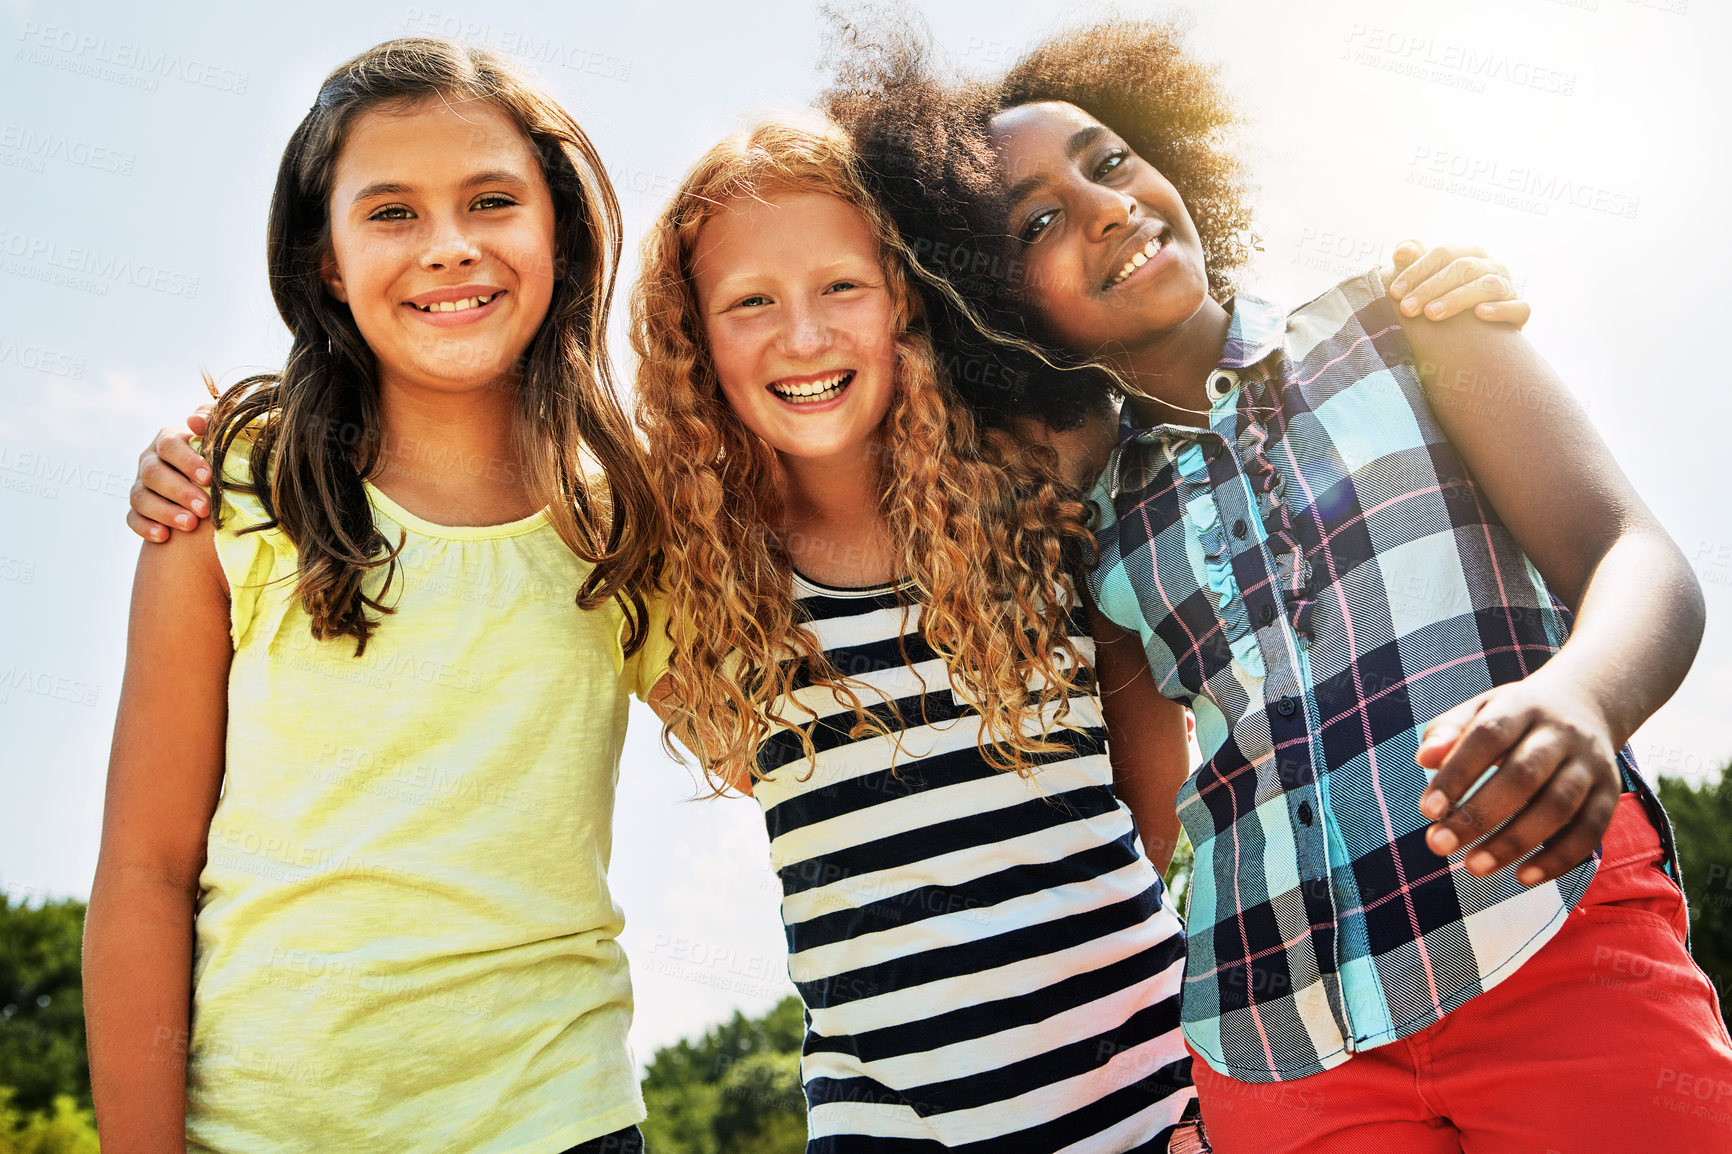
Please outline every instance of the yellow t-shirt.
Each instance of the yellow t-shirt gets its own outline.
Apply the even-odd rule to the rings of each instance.
[[[389,613],[360,658],[350,637],[316,642],[292,587],[297,553],[281,531],[237,532],[265,520],[257,498],[229,493],[216,545],[234,604],[225,783],[211,826],[198,910],[187,1120],[189,1149],[231,1152],[379,1151],[553,1152],[640,1121],[644,1114],[627,1038],[632,1006],[627,963],[616,940],[624,920],[607,887],[614,792],[630,692],[645,697],[665,667],[668,644],[659,613],[652,617],[651,643],[626,662],[618,607],[579,611],[573,597],[585,570],[542,514],[504,525],[454,528],[423,522],[369,486],[368,496],[387,539],[407,533]],[[244,481],[248,446],[237,441],[224,469]]]

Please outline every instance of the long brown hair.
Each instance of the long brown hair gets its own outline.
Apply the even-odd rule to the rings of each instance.
[[[703,224],[735,198],[782,192],[814,192],[838,197],[862,213],[880,242],[880,257],[895,306],[897,380],[883,427],[879,502],[909,595],[922,606],[920,628],[927,643],[946,661],[951,686],[981,711],[981,751],[996,767],[1026,772],[1035,757],[1062,748],[1043,734],[1068,723],[1068,697],[1087,681],[1088,662],[1069,639],[1069,610],[1076,604],[1072,567],[1092,549],[1083,507],[1007,435],[984,442],[923,331],[920,299],[907,282],[907,253],[890,221],[859,184],[850,140],[833,123],[767,122],[713,147],[698,163],[646,237],[641,276],[632,295],[631,341],[639,358],[637,418],[648,439],[651,476],[670,509],[664,576],[673,645],[668,674],[678,714],[664,731],[700,753],[713,781],[731,782],[757,773],[754,752],[778,724],[794,729],[811,757],[813,717],[786,716],[796,686],[825,685],[854,710],[854,733],[885,726],[861,701],[862,684],[830,666],[796,608],[773,451],[745,427],[723,396],[708,353],[692,279],[692,255]]]
[[[253,529],[280,526],[297,548],[299,563],[295,592],[311,618],[315,638],[354,637],[358,656],[389,607],[384,599],[397,573],[396,551],[376,526],[362,483],[380,464],[381,430],[375,359],[346,307],[327,292],[321,273],[330,245],[329,200],[337,159],[356,117],[373,108],[400,107],[431,98],[485,101],[508,116],[530,140],[552,193],[559,269],[548,311],[524,355],[512,430],[531,498],[548,507],[551,522],[570,549],[593,566],[575,593],[586,610],[614,598],[631,610],[627,653],[642,645],[644,615],[640,587],[653,567],[661,515],[631,426],[615,391],[604,337],[622,244],[618,201],[593,146],[570,114],[486,49],[438,39],[408,38],[381,43],[333,70],[290,140],[279,166],[267,227],[269,273],[275,303],[293,338],[283,370],[246,379],[224,394],[212,419],[213,507],[220,508],[224,456],[242,433],[253,438],[249,485],[235,487],[256,494],[271,520]],[[385,582],[374,595],[362,589],[368,573],[384,566]],[[585,468],[585,453],[600,467],[600,478]]]

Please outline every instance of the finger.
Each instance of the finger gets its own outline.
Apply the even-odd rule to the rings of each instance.
[[[1425,249],[1422,243],[1416,239],[1406,238],[1397,244],[1392,254],[1392,263],[1395,271],[1398,275],[1423,254]]]
[[[1435,770],[1441,767],[1443,761],[1460,737],[1492,696],[1491,690],[1472,698],[1433,719],[1424,730],[1415,760],[1424,768]],[[1440,808],[1436,816],[1442,816]]]
[[[126,524],[133,532],[148,541],[160,543],[168,540],[169,530],[163,526],[142,516],[129,508],[126,517]]]
[[[206,404],[200,406],[186,418],[187,427],[196,434],[202,435],[209,431],[209,417],[213,409],[212,405]]]
[[[191,444],[191,430],[182,430],[172,436],[158,439],[158,456],[164,464],[201,485],[209,483],[211,473],[209,463]]]
[[[167,529],[192,530],[197,524],[199,519],[185,509],[151,491],[140,484],[135,484],[131,495],[128,524],[133,526],[135,531],[154,540],[167,540]],[[133,522],[133,516],[143,522],[155,525],[164,531],[162,536],[141,532]]]
[[[1522,864],[1517,873],[1517,881],[1531,887],[1559,877],[1584,862],[1602,841],[1615,813],[1619,790],[1609,779],[1592,790],[1572,821],[1550,837],[1541,852]]]
[[[1408,291],[1408,299],[1417,301],[1422,305],[1442,297],[1452,291],[1491,275],[1505,275],[1506,271],[1497,262],[1481,257],[1459,257]],[[1513,292],[1507,292],[1504,297],[1514,296]]]
[[[1477,259],[1486,256],[1481,249],[1458,246],[1439,246],[1429,250],[1396,278],[1390,289],[1391,297],[1399,301],[1405,315],[1416,316],[1425,302],[1419,299],[1410,312],[1407,306],[1416,286],[1422,285],[1460,259]]]
[[[1464,866],[1471,875],[1486,876],[1528,856],[1572,820],[1590,795],[1595,780],[1586,765],[1579,761],[1566,757],[1553,767],[1548,776],[1509,823],[1467,855]]]
[[[1425,315],[1431,320],[1442,320],[1468,310],[1478,304],[1493,301],[1509,300],[1514,296],[1513,287],[1508,278],[1496,273],[1486,273],[1430,301],[1425,307]]]
[[[1481,303],[1475,307],[1475,314],[1481,321],[1509,324],[1519,331],[1524,328],[1531,316],[1531,307],[1525,300],[1512,300]]]
[[[151,438],[145,449],[141,452],[138,459],[141,467],[148,457],[159,454],[161,446],[165,443],[166,439],[172,436],[175,430],[167,427],[162,427]]]
[[[144,492],[163,501],[175,512],[184,513],[195,520],[209,514],[209,500],[204,491],[179,472],[166,466],[157,458],[151,458],[142,468],[139,475],[139,488],[135,489],[139,496],[133,502],[133,507],[145,511],[140,505]],[[184,525],[169,517],[156,517],[155,519],[184,528],[192,528],[191,524]]]
[[[1430,817],[1436,806],[1431,793],[1441,794],[1446,808],[1453,808],[1494,763],[1511,750],[1527,731],[1530,721],[1526,708],[1517,701],[1507,703],[1500,697],[1485,702],[1442,759],[1427,794],[1422,799],[1422,807]]]
[[[1427,842],[1436,853],[1446,855],[1474,843],[1516,816],[1540,793],[1569,754],[1569,747],[1557,730],[1542,726],[1531,730],[1509,750],[1493,756],[1497,767],[1472,793],[1427,832]],[[1484,847],[1477,847],[1469,854],[1470,872],[1483,875],[1497,868],[1480,855]],[[1552,832],[1568,815],[1561,815],[1556,824],[1545,832]],[[1538,837],[1527,848],[1538,844]]]

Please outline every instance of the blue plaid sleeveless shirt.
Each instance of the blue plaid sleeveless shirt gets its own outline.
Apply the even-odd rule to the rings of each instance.
[[[1488,504],[1433,418],[1393,306],[1375,272],[1347,281],[1287,316],[1265,301],[1238,296],[1219,369],[1211,376],[1209,428],[1123,426],[1120,442],[1094,491],[1101,559],[1089,587],[1105,616],[1139,635],[1161,692],[1193,710],[1204,762],[1179,792],[1179,813],[1196,851],[1181,1018],[1187,1042],[1219,1072],[1253,1083],[1295,1079],[1344,1063],[1352,1053],[1414,1034],[1509,975],[1557,931],[1592,879],[1598,858],[1531,890],[1507,870],[1479,879],[1428,849],[1419,799],[1431,777],[1414,762],[1424,725],[1471,696],[1531,674],[1565,642],[1569,618]],[[1627,789],[1638,789],[1671,846],[1663,815],[1626,749],[1618,755]]]

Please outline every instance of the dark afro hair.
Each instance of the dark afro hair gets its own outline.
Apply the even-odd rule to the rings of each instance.
[[[1060,430],[1073,428],[1115,391],[1110,374],[1044,342],[1026,304],[1024,268],[1006,231],[1002,184],[989,126],[993,115],[1006,108],[1049,100],[1073,103],[1109,127],[1163,174],[1180,194],[1200,234],[1212,295],[1225,301],[1251,249],[1249,191],[1243,165],[1232,149],[1240,120],[1221,83],[1217,67],[1188,54],[1183,19],[1113,19],[1048,37],[997,78],[964,77],[940,62],[924,22],[900,3],[825,9],[830,24],[824,65],[830,79],[819,104],[855,138],[864,182],[895,220],[917,272],[928,326],[956,389],[987,424],[1001,428],[1017,417],[1035,417]]]

